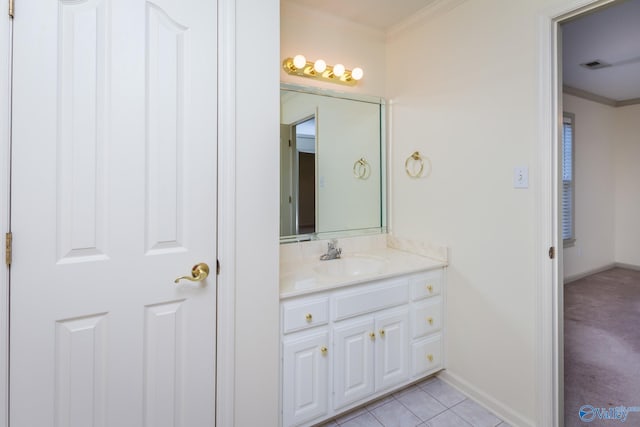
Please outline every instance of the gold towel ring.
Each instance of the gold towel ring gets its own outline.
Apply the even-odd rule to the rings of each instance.
[[[356,178],[364,180],[370,176],[370,172],[371,168],[369,164],[365,158],[361,158],[355,162],[353,168],[353,173]]]
[[[405,169],[408,176],[412,178],[418,178],[422,177],[425,167],[425,159],[417,150],[409,156],[406,160],[405,165]],[[428,165],[428,171],[427,176],[431,171],[431,163],[429,159],[430,158],[426,158]],[[416,162],[419,166],[416,171]]]

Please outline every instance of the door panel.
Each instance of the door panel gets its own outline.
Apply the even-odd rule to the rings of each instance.
[[[215,425],[216,241],[216,104],[216,3],[197,0],[174,1],[112,0],[63,0],[48,2],[24,1],[14,21],[14,58],[12,176],[12,229],[14,236],[14,261],[11,268],[10,414],[12,427],[83,426],[211,426]],[[189,275],[193,264],[207,262],[212,274],[202,282],[174,282],[175,277]]]
[[[107,45],[109,36],[107,2],[98,0],[91,0],[78,5],[70,2],[60,2],[58,12],[59,16],[58,45],[56,62],[58,74],[56,82],[51,82],[57,91],[57,113],[55,127],[58,131],[56,164],[57,222],[58,263],[85,262],[108,259],[105,249],[107,203],[105,189],[105,157],[108,95]]]

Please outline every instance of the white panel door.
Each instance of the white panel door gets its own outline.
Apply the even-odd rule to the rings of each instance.
[[[334,344],[335,348],[334,363],[334,409],[338,409],[366,397],[374,392],[374,383],[373,362],[375,341],[374,322],[371,316],[342,322],[334,330]]]
[[[283,345],[283,425],[287,427],[299,425],[328,413],[328,380],[329,366],[328,341],[329,335],[327,331],[316,333],[305,333],[297,338],[286,338]]]
[[[382,390],[407,380],[409,376],[409,343],[408,322],[409,316],[407,307],[402,309],[389,312],[376,316],[376,329],[378,336],[375,352],[375,371],[376,391]]]
[[[198,0],[24,0],[16,10],[14,25],[12,228],[14,236],[14,262],[11,268],[10,414],[12,427],[126,427],[213,426],[215,422],[216,246],[216,108],[217,2]],[[202,282],[174,281],[177,276],[190,275],[192,265],[202,262],[209,264],[212,274]]]

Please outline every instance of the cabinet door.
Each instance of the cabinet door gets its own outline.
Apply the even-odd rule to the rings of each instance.
[[[375,371],[376,391],[385,389],[404,381],[408,379],[409,375],[409,345],[408,330],[409,318],[408,307],[378,315],[375,322],[377,337],[375,352]]]
[[[327,330],[315,333],[306,332],[295,338],[287,337],[283,344],[283,420],[284,426],[294,426],[324,415],[328,414],[328,378],[329,366],[328,341],[329,335]]]
[[[340,326],[334,328],[334,408],[338,409],[366,397],[374,392],[373,355],[375,341],[374,322],[372,317],[368,317],[341,322]]]

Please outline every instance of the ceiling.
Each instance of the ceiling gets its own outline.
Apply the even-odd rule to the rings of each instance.
[[[282,0],[287,2],[301,5],[308,8],[320,11],[325,13],[343,17],[354,22],[385,31],[437,0],[320,0]]]
[[[563,82],[565,86],[606,98],[616,104],[640,99],[640,0],[627,0],[570,21],[562,25],[563,55]],[[594,60],[603,61],[611,65],[603,68],[590,70],[580,65]]]

